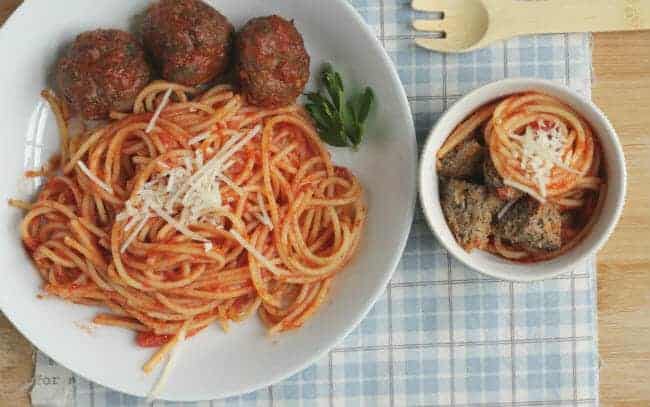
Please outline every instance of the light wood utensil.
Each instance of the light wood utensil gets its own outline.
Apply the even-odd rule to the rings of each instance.
[[[546,33],[621,31],[650,29],[650,0],[456,0],[413,0],[412,7],[419,11],[442,13],[441,18],[429,20],[413,20],[413,27],[419,31],[438,32],[441,36],[437,38],[416,38],[417,45],[436,51],[447,52],[465,52],[484,47],[493,42],[510,38],[518,35]]]

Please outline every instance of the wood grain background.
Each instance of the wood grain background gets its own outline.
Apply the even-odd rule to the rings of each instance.
[[[594,68],[593,99],[611,119],[618,132],[624,147],[629,173],[628,199],[621,223],[603,251],[598,255],[598,300],[601,371],[600,397],[602,406],[650,406],[650,243],[650,107],[650,32],[594,34],[593,64]],[[31,346],[0,313],[0,406],[29,406],[28,391],[33,377],[33,351]],[[19,0],[0,0],[0,25],[21,1]]]
[[[596,35],[593,53],[595,76],[593,99],[607,114],[617,130],[625,151],[629,178],[627,203],[621,222],[605,248],[598,256],[599,345],[601,360],[601,381],[600,392],[603,405],[630,406],[650,406],[650,173],[650,32],[636,33],[616,33]]]

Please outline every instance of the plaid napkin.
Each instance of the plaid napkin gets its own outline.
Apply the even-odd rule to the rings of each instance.
[[[210,402],[181,404],[185,406],[271,406],[278,405],[321,406],[358,405],[381,406],[405,405],[578,406],[598,405],[598,389],[595,267],[593,260],[572,274],[533,284],[510,283],[484,277],[454,260],[440,245],[427,228],[422,213],[418,208],[404,256],[390,285],[360,326],[322,360],[297,375],[263,390],[238,397]],[[590,39],[588,35],[553,35],[519,38],[468,54],[445,55],[415,48],[409,22],[420,14],[410,10],[410,0],[350,0],[376,33],[395,63],[410,100],[420,146],[441,113],[465,93],[483,84],[500,78],[517,76],[540,77],[566,84],[586,95],[590,95],[591,75]],[[32,400],[35,406],[145,406],[144,400],[114,392],[75,376],[40,353],[37,360]],[[155,402],[166,407],[175,403]]]

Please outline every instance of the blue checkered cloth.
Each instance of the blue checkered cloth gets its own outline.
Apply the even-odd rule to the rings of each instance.
[[[459,264],[440,245],[428,229],[421,210],[417,210],[407,247],[394,278],[365,320],[324,359],[291,378],[260,391],[219,401],[182,404],[186,406],[338,406],[347,405],[391,406],[456,405],[524,406],[597,405],[598,376],[596,334],[595,266],[593,260],[572,274],[533,284],[509,283],[485,277]],[[410,101],[420,146],[442,112],[466,92],[493,80],[516,76],[539,77],[563,83],[586,95],[590,94],[591,76],[590,39],[588,35],[549,35],[518,38],[472,53],[457,55],[444,55],[417,48],[413,41],[415,34],[410,28],[411,19],[425,16],[410,10],[410,0],[350,0],[379,37],[395,64]],[[69,386],[74,386],[72,403],[76,406],[142,406],[144,400],[114,392],[76,377]],[[38,354],[36,376],[52,367],[48,357]],[[44,400],[37,381],[33,393],[35,405],[48,405],[48,400]],[[157,401],[156,405],[177,405]]]

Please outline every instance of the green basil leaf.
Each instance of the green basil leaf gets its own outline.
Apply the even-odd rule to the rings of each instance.
[[[368,116],[374,100],[374,93],[370,87],[366,87],[365,91],[363,93],[359,98],[357,102],[357,119],[359,123],[364,123]]]
[[[340,92],[344,92],[344,88],[343,84],[342,79],[339,73],[335,71],[334,73],[334,77],[335,85],[342,91]]]
[[[314,92],[310,92],[305,94],[310,102],[314,104],[319,105],[329,104],[330,102],[325,98],[318,93]]]
[[[307,93],[306,95],[309,101],[314,104],[320,107],[323,112],[329,121],[337,121],[339,116],[337,109],[333,106],[331,102],[319,94],[317,93]]]
[[[325,113],[322,109],[320,105],[312,103],[305,104],[305,108],[316,123],[318,128],[322,130],[328,129],[330,127],[330,122]]]
[[[348,133],[348,137],[351,143],[355,148],[359,146],[362,140],[363,134],[363,125],[357,122],[355,122],[351,127],[350,131]]]
[[[335,129],[329,129],[320,133],[321,139],[330,145],[337,147],[346,147],[350,145],[347,140],[343,132],[339,130]]]
[[[341,79],[339,74],[333,70],[333,68],[328,64],[325,68],[323,72],[323,81],[330,97],[336,109],[339,110],[344,104],[344,91]]]
[[[323,94],[317,93],[306,93],[309,102],[304,106],[315,122],[321,139],[328,144],[339,147],[351,147],[355,149],[361,144],[367,118],[374,102],[374,94],[371,88],[367,87],[361,94],[346,98],[342,79],[340,74],[334,70],[330,64],[325,64],[321,75],[322,85],[325,88]]]
[[[323,68],[323,75],[324,82],[330,82],[335,87],[343,91],[344,89],[341,77],[339,73],[334,70],[332,64],[326,63]]]
[[[323,82],[327,81],[324,79],[328,76],[333,75],[334,71],[332,64],[328,63],[324,63],[326,64],[323,64],[322,72],[321,74]]]
[[[343,126],[346,130],[352,129],[355,125],[357,121],[357,116],[353,104],[349,101],[345,104],[341,110],[341,114]]]

